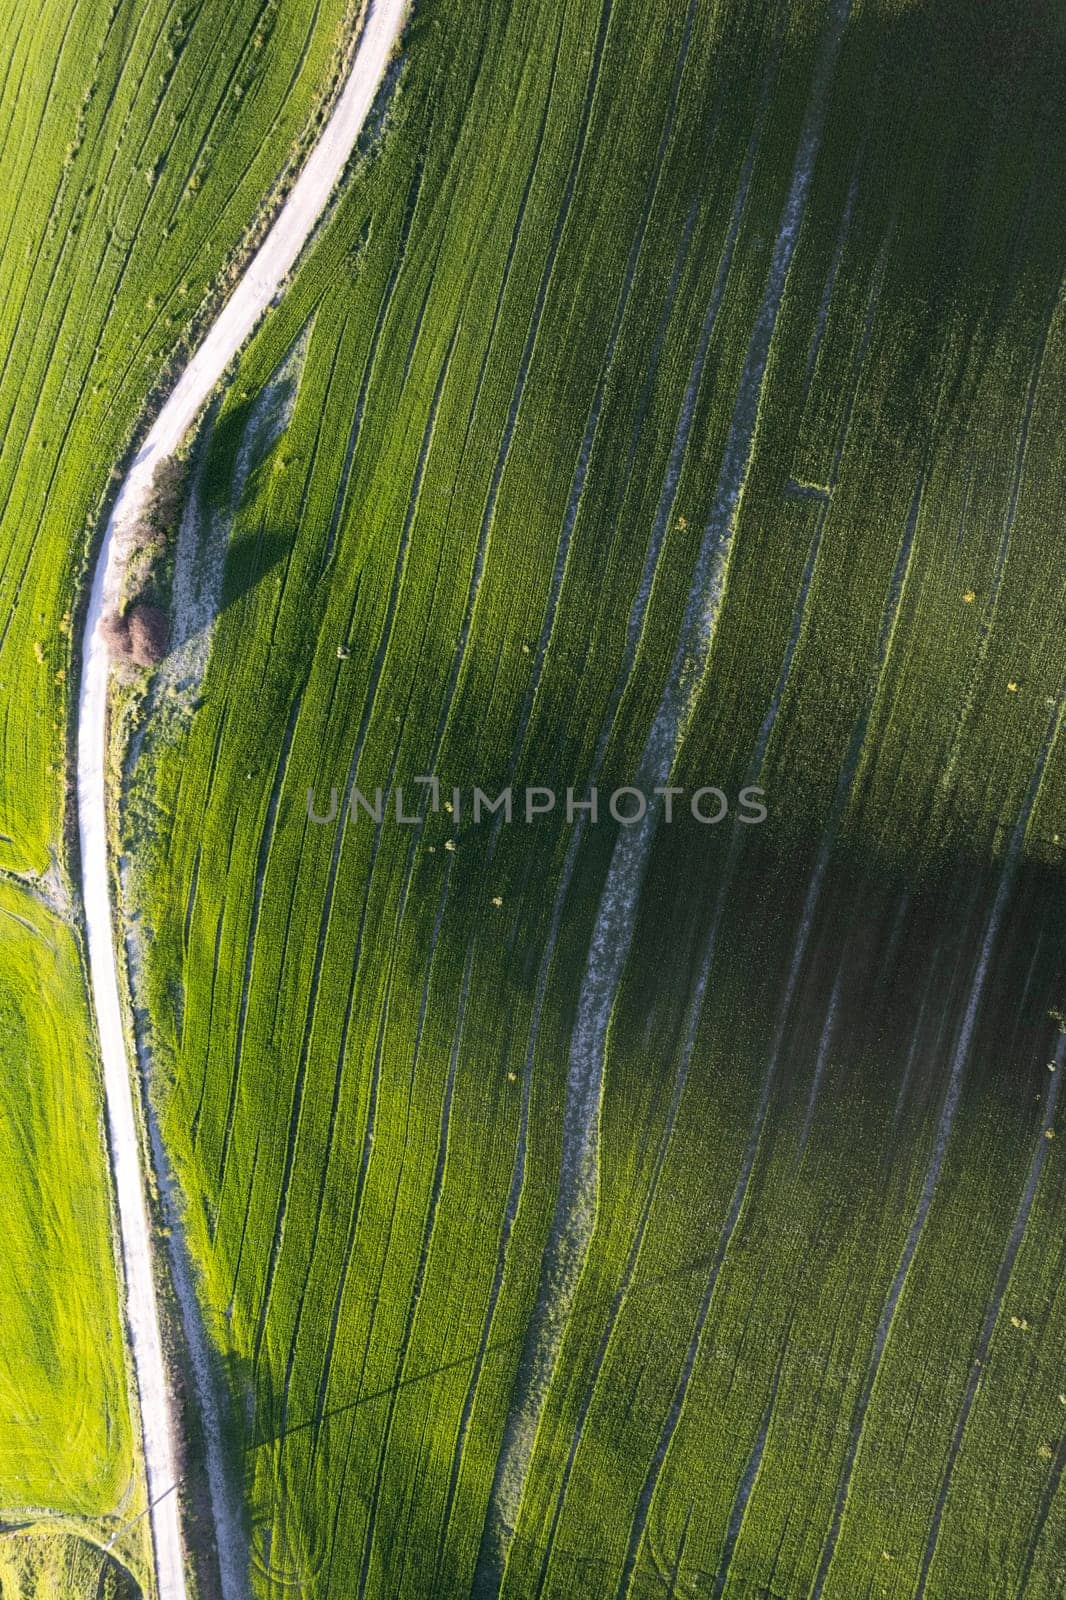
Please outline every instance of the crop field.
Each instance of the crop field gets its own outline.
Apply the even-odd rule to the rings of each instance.
[[[327,91],[350,20],[340,3],[210,5],[53,0],[35,6],[16,0],[0,13],[0,141],[5,179],[0,208],[0,655],[3,781],[0,786],[0,982],[3,1070],[0,1129],[5,1174],[0,1303],[0,1514],[21,1526],[33,1509],[75,1521],[37,1550],[31,1534],[3,1536],[3,1593],[74,1593],[95,1569],[78,1542],[137,1514],[145,1496],[128,1404],[129,1374],[120,1320],[100,1089],[82,962],[64,884],[72,865],[63,846],[77,589],[100,504],[149,400]],[[116,1548],[141,1575],[145,1556],[142,1522]]]
[[[205,1317],[230,1379],[231,1454],[247,1503],[253,1593],[262,1597],[698,1597],[738,1600],[1055,1600],[1066,1588],[1066,1212],[1059,1089],[1066,1068],[1063,439],[1066,29],[1053,8],[853,2],[584,0],[541,6],[418,0],[386,132],[209,417],[192,455],[190,513],[205,570],[228,549],[213,633],[194,608],[147,700],[128,775],[122,846],[129,862],[162,1130],[182,1188]],[[605,813],[616,787],[684,788],[673,819],[621,827]],[[761,787],[768,821],[696,822],[687,796]],[[515,790],[514,821],[472,816],[473,787]],[[556,808],[525,821],[525,786],[555,789]],[[565,810],[596,784],[601,817]]]
[[[123,456],[145,405],[305,127],[330,77],[346,18],[341,0],[241,0],[225,7],[165,0],[45,0],[43,7],[14,0],[0,14],[0,139],[6,186],[0,213],[0,429],[0,681],[4,689],[3,788],[0,798],[0,865],[41,872],[58,844],[63,809],[74,583],[112,471]]]
[[[115,1291],[109,1201],[101,1158],[102,1118],[78,953],[69,926],[18,885],[0,879],[0,899],[4,960],[0,975],[0,1155],[4,1172],[27,1174],[26,1184],[6,1184],[0,1239],[5,1266],[0,1281],[0,1477],[4,1520],[41,1506],[93,1519],[137,1513],[142,1490],[135,1471],[122,1334]]]
[[[151,552],[152,599],[171,605],[170,654],[115,698],[122,895],[138,1022],[162,1144],[182,1202],[173,1261],[187,1245],[224,1395],[224,1459],[246,1513],[250,1593],[260,1600],[495,1600],[1061,1600],[1066,1591],[1066,843],[1066,407],[1066,17],[1022,0],[415,0],[398,74],[330,217],[208,412],[175,477],[184,498],[174,554]],[[0,790],[0,1593],[31,1600],[152,1593],[146,1498],[71,851],[74,684],[88,564],[122,466],[319,126],[359,10],[347,0],[15,0],[0,13],[0,678],[4,777]],[[186,1418],[179,1497],[192,1546],[209,1512],[198,1422]],[[660,796],[631,824],[607,808],[616,789]],[[514,792],[514,814],[476,815],[473,792]],[[747,789],[768,812],[754,827],[737,799]],[[189,1556],[193,1600],[212,1563]]]
[[[130,1571],[114,1556],[88,1540],[52,1527],[11,1533],[0,1538],[0,1585],[4,1594],[14,1600],[71,1600],[72,1596],[92,1595],[95,1600],[139,1600],[142,1593]]]

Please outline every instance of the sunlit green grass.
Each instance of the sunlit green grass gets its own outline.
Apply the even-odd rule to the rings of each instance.
[[[100,507],[136,429],[220,284],[219,277],[299,143],[330,83],[349,19],[342,4],[111,4],[106,0],[48,0],[0,7],[0,145],[5,175],[0,208],[0,864],[36,880],[63,856],[73,831],[67,770],[73,746],[74,667],[88,550],[101,530]],[[120,1326],[102,1104],[84,974],[71,927],[6,878],[0,888],[0,978],[4,1194],[0,1286],[0,1512],[33,1508],[91,1519],[133,1515],[143,1494],[127,1403],[128,1370]],[[142,1559],[143,1521],[133,1532],[134,1555]]]
[[[43,870],[60,842],[72,681],[71,621],[78,582],[105,491],[153,394],[218,285],[219,274],[270,193],[328,84],[346,15],[342,0],[319,5],[296,0],[251,0],[235,5],[48,0],[43,7],[11,2],[0,13],[0,146],[7,175],[0,207],[0,682],[4,705],[0,861],[17,869]]]
[[[119,1319],[100,1093],[78,951],[71,929],[28,892],[0,880],[0,1107],[0,1159],[6,1174],[2,1229],[5,1269],[0,1280],[0,1501],[5,1512],[37,1507],[101,1517],[138,1503],[122,1332]]]
[[[204,501],[231,540],[227,581],[208,674],[184,704],[153,702],[157,739],[133,773],[124,841],[141,864],[133,899],[151,927],[147,989],[165,1135],[183,1183],[209,1324],[229,1357],[244,1444],[255,1592],[344,1596],[468,1595],[552,1219],[575,1002],[615,830],[591,829],[570,868],[563,817],[491,831],[440,813],[424,829],[314,826],[305,802],[354,777],[366,794],[435,770],[444,784],[585,786],[599,750],[601,788],[631,781],[667,674],[779,228],[826,10],[627,1],[525,10],[420,4],[389,132],[241,366],[205,441]],[[900,1597],[1049,1600],[1057,1593],[1065,1426],[1052,1369],[1063,1329],[1060,1159],[1045,1133],[1061,984],[1063,581],[1059,555],[1063,224],[1038,175],[1064,153],[1062,29],[1015,8],[856,5],[844,38],[803,225],[776,323],[717,635],[675,782],[765,786],[772,818],[761,830],[661,829],[607,1043],[595,1231],[538,1433],[502,1592],[509,1596]],[[228,505],[250,409],[304,328],[310,338],[291,425]],[[938,1129],[965,1027],[959,1099],[941,1161]],[[993,960],[973,1008],[980,953],[994,915]]]

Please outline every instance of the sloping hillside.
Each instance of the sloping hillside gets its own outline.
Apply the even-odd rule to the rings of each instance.
[[[1064,1582],[1063,1180],[1056,1121],[1064,1055],[1062,505],[1064,40],[1056,13],[1014,6],[598,0],[534,7],[423,0],[381,147],[355,172],[338,215],[244,361],[196,447],[191,517],[205,557],[229,549],[206,673],[202,609],[149,697],[124,817],[144,949],[164,1133],[181,1179],[209,1324],[227,1359],[259,1596],[761,1596],[781,1600],[1053,1600]],[[685,791],[630,827],[612,820],[606,800],[620,786]],[[515,793],[514,820],[473,814],[473,788]],[[718,824],[692,816],[693,791],[716,787],[729,811]],[[765,823],[738,817],[742,788],[764,790]],[[597,785],[601,815],[566,808]]]

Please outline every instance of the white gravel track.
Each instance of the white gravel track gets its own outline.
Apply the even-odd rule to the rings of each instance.
[[[106,1106],[125,1273],[126,1313],[139,1399],[159,1600],[187,1600],[177,1481],[177,1455],[171,1396],[163,1357],[146,1192],[146,1159],[140,1136],[120,996],[108,849],[106,776],[109,657],[98,626],[120,595],[125,559],[124,543],[143,508],[157,464],[177,448],[210,393],[279,290],[324,209],[354,148],[402,31],[409,0],[372,0],[348,79],[332,113],[270,231],[165,403],[123,482],[96,561],[83,640],[77,733],[77,798],[83,896],[93,1002],[103,1066]]]

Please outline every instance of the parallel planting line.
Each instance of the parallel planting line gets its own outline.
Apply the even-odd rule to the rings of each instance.
[[[315,1450],[323,1423],[331,1413],[326,1405],[336,1343],[340,1329],[342,1309],[355,1248],[364,1192],[376,1141],[377,1106],[393,976],[393,965],[398,947],[398,939],[394,944],[388,984],[378,1027],[359,1167],[343,1255],[343,1265],[338,1280],[317,1390],[314,1415],[311,1424]],[[412,1050],[412,1077],[421,1051],[424,1027],[428,1008],[433,961],[447,904],[454,858],[450,856],[443,878],[427,952],[425,974]],[[364,1347],[363,1364],[364,1370],[371,1343],[368,1337]],[[380,1281],[374,1297],[375,1308],[380,1289]],[[372,1309],[370,1323],[373,1327],[374,1313]],[[405,883],[405,896],[410,885]]]
[[[360,1600],[365,1600],[380,1502],[382,1485],[398,1399],[404,1380],[417,1312],[421,1300],[440,1204],[448,1155],[452,1102],[458,1061],[463,1035],[475,943],[471,940],[465,962],[442,1108],[430,1202],[424,1223],[417,1269],[407,1308],[404,1329],[379,1450],[363,1546],[358,1595]]]
[[[285,775],[302,700],[302,692],[295,694],[283,736],[260,840],[246,943],[238,1016],[233,1067],[216,1177],[216,1187],[220,1209],[239,1088],[245,1031],[265,881]],[[196,1143],[207,1080],[207,1066],[192,1129],[192,1142]]]
[[[802,395],[805,403],[808,398],[818,357],[823,339],[833,293],[837,280],[849,232],[863,160],[866,139],[864,135],[858,150],[841,220],[834,252],[827,275],[806,359]]]
[[[542,153],[554,95],[560,59],[565,13],[565,8],[560,13],[547,89],[535,140],[532,159],[527,170],[504,261],[490,326],[476,380],[461,448],[458,454],[461,469],[474,428],[479,403],[484,387],[510,281],[515,258]]]
[[[565,860],[549,927],[546,949],[538,970],[524,1066],[517,1147],[503,1221],[498,1241],[493,1279],[454,1446],[438,1549],[438,1567],[442,1564],[447,1537],[450,1530],[456,1492],[479,1383],[490,1342],[492,1329],[508,1261],[511,1241],[525,1182],[533,1072],[541,1016],[546,995],[550,968],[550,952],[554,950],[576,859],[576,851],[570,850]]]
[[[1018,1253],[1024,1238],[1044,1163],[1049,1150],[1048,1134],[1052,1131],[1066,1054],[1066,1035],[1061,1035],[1055,1057],[1055,1069],[1048,1082],[1043,1115],[1020,1202],[973,1355],[971,1374],[956,1421],[925,1547],[913,1600],[924,1600],[953,1474],[977,1392],[985,1361],[1001,1313],[1003,1300],[1009,1285]]]
[[[573,474],[544,615],[530,679],[521,709],[515,746],[516,760],[524,741],[536,689],[540,681],[554,625],[559,598],[564,582],[573,532],[578,517],[591,458],[596,440],[605,395],[614,369],[616,353],[658,191],[676,117],[682,79],[689,53],[695,17],[696,0],[689,1],[657,150],[640,220],[629,250],[621,288]]]
[[[290,1185],[297,1144],[321,978],[340,865],[342,846],[346,833],[346,815],[392,635],[393,620],[406,573],[411,531],[420,499],[424,474],[440,405],[460,327],[457,321],[439,374],[418,457],[377,651],[373,662],[360,725],[346,781],[332,848],[305,1013],[303,1034],[290,1109],[285,1158],[268,1265],[261,1300],[254,1346],[254,1363],[258,1367],[281,1248],[287,1212]]]
[[[211,154],[212,140],[224,108],[234,88],[234,81],[246,61],[249,47],[262,24],[264,6],[249,27],[239,48],[232,57],[228,75],[219,92],[209,119],[204,128],[198,145],[188,161],[178,199],[170,214],[170,224],[174,224],[178,210],[185,199],[188,181],[204,163],[204,157]],[[203,80],[210,77],[213,63],[209,54],[204,59],[196,82],[193,86],[193,94],[200,95]],[[293,83],[290,78],[289,92]]]
[[[347,501],[347,493],[363,419],[368,391],[376,365],[377,357],[395,286],[405,261],[411,226],[421,193],[425,165],[419,161],[410,189],[402,221],[397,253],[382,295],[365,363],[354,415],[345,450],[344,461],[337,485],[322,558],[322,571],[328,566],[333,555],[342,514]]]
[[[918,1055],[924,1032],[926,1016],[938,971],[940,959],[939,947],[928,961],[928,968],[901,1077],[891,1124],[892,1130],[896,1128],[905,1103],[915,1062]],[[947,1011],[944,1006],[942,1016]]]
[[[45,297],[45,304],[62,303],[62,311],[53,338],[53,349],[58,349],[69,318],[75,314],[76,302],[72,296],[60,297],[56,291],[65,256],[74,250],[76,235],[71,231],[65,236],[63,245],[53,262]],[[119,289],[132,256],[135,243],[151,200],[151,189],[146,193],[134,231],[124,257],[123,266],[112,289],[112,302]],[[23,318],[27,311],[27,300],[34,285],[32,275],[26,278],[15,328],[13,341],[0,376],[0,383],[6,375],[8,360],[21,341],[19,337]],[[114,143],[106,176],[96,185],[101,194],[107,194],[111,178],[111,173],[117,161],[125,129],[121,137]],[[24,390],[33,381],[33,369],[28,365],[23,371],[12,405],[11,415],[13,415]],[[26,432],[26,438],[31,433],[44,393],[43,386],[37,385],[34,407]],[[163,96],[158,94],[152,102],[152,125],[160,110]],[[149,50],[149,56],[154,53],[166,21],[164,16]],[[147,78],[141,78],[129,114],[132,119],[134,106]],[[127,181],[127,194],[134,181],[132,175]],[[3,509],[8,508],[6,496]],[[142,20],[147,20],[147,11]]]
[[[911,1042],[892,1119],[891,1130],[897,1129],[912,1079],[915,1062],[924,1054],[935,1061],[941,1058],[944,1038],[953,1022],[954,1008],[947,1003],[947,997],[956,995],[973,942],[973,923],[978,912],[981,889],[980,879],[975,876],[965,882],[965,903],[957,918],[953,941],[943,962],[943,936],[937,943],[929,960],[930,971],[919,1016],[911,1035]],[[935,1025],[931,1030],[923,1025],[923,1017],[934,992],[942,999],[936,1010]],[[883,1152],[886,1174],[891,1154],[891,1147],[887,1141]],[[923,1029],[926,1034],[932,1031],[932,1039],[922,1051]],[[951,894],[958,890],[958,872],[951,881]]]
[[[1061,724],[1066,690],[1057,705],[1010,840],[982,942],[952,1060],[950,1074],[935,1135],[933,1149],[917,1207],[874,1336],[864,1381],[851,1418],[849,1442],[839,1480],[832,1517],[810,1593],[810,1600],[819,1600],[837,1547],[858,1450],[872,1396],[891,1329],[932,1202],[960,1100],[966,1068],[999,931],[1022,856],[1028,826]]]
[[[498,488],[506,462],[558,248],[569,211],[587,135],[611,6],[604,6],[580,130],[524,348],[505,430],[500,444],[482,522],[465,613],[444,699],[444,708],[433,749],[440,750],[471,625]],[[546,963],[542,965],[538,980],[524,1079],[518,1145],[510,1193],[506,1205],[492,1288],[460,1420],[442,1522],[441,1549],[449,1528],[463,1450],[502,1281],[513,1224],[524,1180],[531,1069],[540,1010],[547,979]],[[472,415],[481,389],[543,143],[558,67],[562,24],[560,20],[546,97],[531,162],[512,231],[491,327],[475,390]],[[657,157],[655,175],[642,224],[635,239],[609,345],[610,351],[600,387],[601,395],[617,339],[664,156],[676,100],[676,88],[691,32],[692,10],[691,6],[675,83],[675,91]],[[558,897],[553,925],[557,934],[564,894]],[[573,861],[562,879],[568,887]],[[587,429],[586,446],[592,443]],[[596,404],[592,417],[599,418]],[[556,571],[561,582],[561,564]],[[595,420],[589,422],[594,435]]]
[[[571,1043],[559,1189],[541,1280],[501,1447],[474,1578],[474,1595],[484,1597],[500,1593],[538,1430],[560,1350],[563,1331],[585,1263],[595,1223],[599,1184],[598,1134],[603,1065],[609,1021],[633,937],[636,909],[650,857],[659,814],[650,808],[647,817],[617,838],[597,914]],[[820,49],[789,190],[777,232],[767,280],[746,355],[712,512],[706,527],[671,669],[634,782],[647,794],[667,783],[692,715],[694,702],[716,638],[736,520],[752,457],[770,348],[811,186],[833,70],[850,9],[850,0],[836,0]],[[621,1590],[628,1590],[643,1525],[633,1535]]]
[[[575,468],[548,599],[529,682],[523,699],[506,784],[511,783],[519,762],[552,633],[568,555],[607,386],[660,181],[674,123],[681,81],[690,46],[696,6],[689,5],[671,85],[671,92],[641,219],[632,241],[608,342]],[[512,1231],[524,1183],[533,1064],[540,1019],[551,962],[583,832],[583,819],[568,850],[554,903],[545,950],[539,966],[524,1070],[518,1141],[493,1278],[456,1439],[442,1523],[438,1562],[442,1561],[470,1420],[504,1276]],[[688,254],[697,209],[694,204],[683,230],[641,395],[642,410],[658,367],[660,353],[683,264]],[[730,248],[719,272],[718,289],[705,324],[702,351],[689,386],[695,390],[732,252]],[[629,482],[640,423],[634,423],[623,481],[623,496]],[[736,205],[730,239],[734,241],[747,188],[745,179]],[[594,769],[598,773],[613,720],[612,714],[600,742]],[[500,836],[498,824],[490,837],[488,860],[492,860]],[[629,658],[614,701],[615,709],[631,663]],[[635,646],[635,630],[630,626],[628,657]]]
[[[945,802],[950,796],[957,765],[965,745],[965,737],[993,636],[1002,586],[1028,454],[1030,433],[1048,343],[1061,290],[1060,284],[1051,300],[1038,344],[1022,416],[1008,502],[976,648],[962,705],[957,718],[939,787],[941,797]]]
[[[748,1508],[758,1477],[777,1399],[788,1339],[786,1331],[761,1423],[732,1506],[716,1578],[715,1595],[724,1596],[736,1547],[740,1537]]]
[[[481,519],[463,618],[457,637],[444,698],[444,708],[435,738],[435,749],[440,747],[452,708],[471,633],[500,488],[508,460],[561,243],[570,212],[585,150],[600,78],[603,57],[612,11],[613,0],[603,0],[595,46],[574,150],[533,307],[506,420],[496,456]],[[516,243],[522,217],[518,219],[511,247]],[[557,61],[553,62],[552,79],[553,84]]]
[[[846,963],[842,959],[833,986],[820,1038],[813,1076],[803,1122],[797,1145],[796,1162],[798,1166],[806,1146],[834,1032],[841,988]]]
[[[1023,1562],[1016,1593],[1018,1600],[1024,1600],[1028,1593],[1036,1555],[1061,1484],[1066,1463],[1066,1432],[1061,1439],[1041,1497],[1040,1505]]]
[[[307,1288],[312,1273],[322,1219],[326,1212],[325,1199],[336,1139],[352,1016],[359,982],[374,875],[385,821],[384,811],[374,830],[366,872],[341,1031],[334,1066],[334,1078],[325,1150],[323,1154],[307,1269],[300,1294],[283,1387],[282,1410],[282,1432],[288,1431],[288,1406]],[[418,834],[413,832],[407,855],[404,878],[398,901],[388,971],[382,1002],[367,1121],[372,1138],[374,1118],[372,1112],[378,1083],[382,1045],[390,1007],[402,924],[417,856]],[[420,1049],[428,997],[429,975],[446,899],[451,866],[450,858],[427,957],[427,975],[414,1043],[415,1060]],[[389,774],[382,793],[392,797],[403,731],[402,726],[395,742]],[[336,1324],[332,1324],[323,1371],[327,1376],[336,1332]],[[344,1291],[348,1254],[345,1250],[345,1267],[338,1290],[338,1305]],[[414,686],[413,682],[403,717],[406,726]],[[366,1170],[361,1168],[360,1193]],[[352,1214],[358,1218],[358,1204]]]

